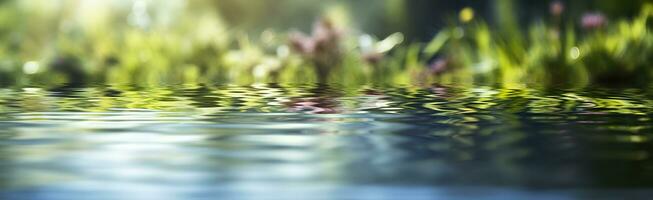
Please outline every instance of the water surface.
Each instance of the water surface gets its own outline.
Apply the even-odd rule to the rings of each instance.
[[[33,87],[0,89],[0,198],[5,199],[176,199],[180,198],[319,199],[398,199],[576,199],[645,198],[653,194],[653,155],[651,138],[653,133],[653,91],[645,88],[594,88],[571,90],[503,89],[488,87],[423,86],[365,86],[346,88],[336,85],[299,85],[258,84],[246,86],[226,85],[195,85],[160,87],[113,86],[44,88]]]

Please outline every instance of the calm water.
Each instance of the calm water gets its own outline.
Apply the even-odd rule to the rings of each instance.
[[[350,199],[354,197],[364,199],[545,199],[644,199],[653,195],[653,89],[614,89],[594,88],[583,90],[500,89],[488,87],[469,88],[442,86],[418,87],[378,87],[366,86],[343,89],[339,86],[262,84],[247,86],[195,85],[191,86],[143,88],[126,86],[110,86],[79,88],[0,88],[0,199],[176,199],[181,198]]]

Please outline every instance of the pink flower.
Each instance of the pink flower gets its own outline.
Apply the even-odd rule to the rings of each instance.
[[[607,20],[605,16],[601,13],[596,12],[594,13],[587,13],[583,15],[581,22],[582,27],[589,30],[591,29],[595,29],[600,28],[606,25],[607,24]]]
[[[556,17],[560,17],[563,12],[565,8],[563,3],[559,1],[555,1],[550,4],[550,11],[551,15],[555,16]]]
[[[376,52],[366,52],[368,53],[363,53],[362,56],[365,61],[371,64],[376,64],[380,62],[383,59],[384,55],[384,54]]]
[[[449,60],[440,58],[440,59],[435,60],[434,62],[429,65],[429,72],[432,74],[438,74],[446,70],[448,65],[448,61]]]
[[[325,82],[333,67],[337,65],[342,57],[340,45],[340,39],[343,35],[341,30],[334,26],[332,22],[327,19],[322,19],[315,23],[311,35],[306,35],[298,32],[294,33],[289,36],[289,41],[292,48],[305,58],[313,62],[316,73],[318,76],[318,82]]]
[[[342,31],[334,27],[334,25],[329,20],[323,19],[315,23],[312,31],[311,35],[306,35],[300,32],[295,32],[290,34],[289,39],[291,45],[294,49],[303,54],[309,56],[314,56],[311,54],[319,54],[324,52],[333,51],[337,49],[338,41],[342,35]]]
[[[315,48],[315,42],[311,37],[307,36],[302,33],[298,32],[294,32],[289,36],[289,40],[292,48],[303,54],[311,54],[314,52]]]

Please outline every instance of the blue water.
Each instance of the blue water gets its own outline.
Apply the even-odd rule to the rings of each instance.
[[[505,89],[489,87],[421,86],[362,86],[351,88],[334,85],[300,85],[259,84],[246,86],[224,85],[193,85],[158,87],[112,86],[45,88],[0,88],[0,199],[638,199],[653,196],[653,166],[651,137],[653,133],[653,91],[649,88],[594,88],[558,90],[532,89]]]

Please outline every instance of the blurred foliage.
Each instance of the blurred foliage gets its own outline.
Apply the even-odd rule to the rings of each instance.
[[[653,54],[653,37],[650,19],[653,15],[653,6],[647,4],[643,6],[640,14],[630,19],[611,20],[599,12],[587,13],[579,19],[566,18],[563,4],[555,1],[551,6],[551,19],[532,22],[526,30],[518,26],[513,16],[500,16],[498,29],[480,19],[467,23],[463,21],[455,23],[437,34],[424,51],[427,57],[435,56],[446,60],[451,73],[440,73],[431,78],[435,81],[455,82],[461,80],[466,80],[488,84],[497,84],[507,87],[521,87],[531,84],[547,86],[584,86],[588,84],[646,84],[653,72],[650,68]],[[510,3],[499,3],[496,13],[511,13]]]
[[[647,83],[652,76],[653,38],[650,19],[653,12],[651,4],[640,2],[641,11],[637,15],[625,18],[610,17],[593,10],[582,15],[566,10],[566,3],[551,2],[548,17],[533,20],[525,27],[515,14],[518,3],[511,1],[492,2],[492,21],[485,20],[482,8],[462,7],[441,20],[447,24],[436,33],[431,41],[424,43],[408,39],[401,33],[381,31],[382,38],[362,32],[385,12],[384,21],[399,29],[404,28],[402,22],[415,21],[405,9],[414,7],[415,1],[383,0],[371,5],[347,1],[306,1],[286,0],[273,3],[266,1],[155,1],[137,0],[97,1],[87,0],[33,1],[0,1],[0,85],[119,84],[156,85],[191,83],[216,83],[247,84],[267,82],[290,83],[331,82],[346,86],[366,84],[421,84],[439,83],[500,85],[511,88],[521,88],[529,85],[581,87],[590,84]],[[281,12],[284,7],[299,8],[291,13]],[[320,17],[304,19],[309,13],[317,13]],[[315,21],[311,31],[305,21]],[[276,12],[283,16],[270,19]],[[298,30],[290,28],[297,24]]]

